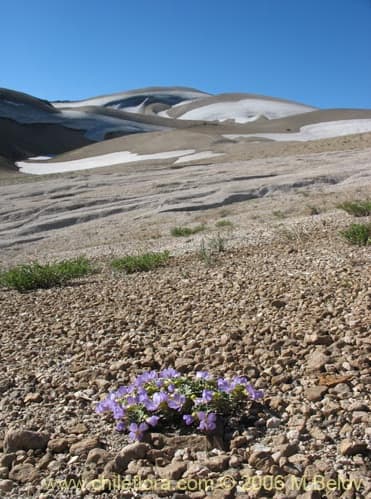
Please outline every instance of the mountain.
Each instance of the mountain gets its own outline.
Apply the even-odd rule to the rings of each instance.
[[[312,106],[276,98],[252,94],[235,93],[212,95],[191,88],[179,87],[150,87],[142,89],[95,97],[79,101],[62,101],[50,102],[14,90],[0,89],[0,156],[25,173],[51,173],[77,170],[135,162],[164,160],[176,164],[221,157],[225,158],[246,151],[249,143],[267,141],[308,141],[367,132],[371,131],[371,110],[351,109],[318,109]],[[0,168],[5,168],[3,159]]]

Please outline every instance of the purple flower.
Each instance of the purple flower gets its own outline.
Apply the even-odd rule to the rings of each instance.
[[[97,404],[96,408],[96,412],[99,413],[101,413],[112,410],[112,401],[107,398]]]
[[[199,398],[195,399],[195,403],[198,404],[204,404],[209,402],[212,401],[212,400],[214,396],[214,392],[210,390],[205,389],[202,391],[202,395],[201,398]]]
[[[182,394],[176,393],[168,400],[168,407],[175,410],[180,410],[185,402],[186,401],[186,397]]]
[[[152,416],[151,416],[146,419],[146,424],[147,422],[150,426],[155,427],[157,425],[160,418],[160,417],[154,415]]]
[[[190,425],[194,422],[194,418],[193,416],[189,414],[187,414],[183,415],[183,418],[182,418],[186,425]]]
[[[114,392],[115,399],[116,398],[120,398],[124,396],[129,393],[129,388],[126,386],[120,386],[116,392]]]
[[[112,410],[114,419],[117,420],[118,420],[124,417],[125,413],[124,409],[123,408],[119,403],[115,402],[113,404]]]
[[[202,411],[201,411],[197,413],[198,418],[200,423],[199,424],[198,429],[205,431],[211,431],[215,430],[216,426],[216,414],[214,413],[208,413],[208,414]]]
[[[126,427],[124,423],[123,422],[119,422],[116,426],[116,430],[120,432],[124,431]]]
[[[196,378],[201,379],[207,380],[211,378],[211,375],[206,371],[197,371],[196,374]]]
[[[144,399],[143,404],[147,410],[152,411],[156,411],[162,404],[166,404],[168,400],[168,394],[164,392],[157,392],[153,395],[152,399],[145,400]]]
[[[144,384],[154,380],[157,379],[158,375],[159,374],[155,371],[151,371],[143,373],[136,378],[135,382],[134,382],[137,387],[141,386]]]
[[[254,389],[252,385],[249,383],[248,382],[246,387],[248,392],[249,392],[250,397],[254,400],[258,400],[260,399],[264,396],[264,392],[262,390],[258,390]]]
[[[231,390],[232,389],[229,381],[223,378],[219,378],[217,381],[217,385],[219,390],[226,393],[229,393]]]
[[[144,432],[148,430],[149,426],[145,423],[140,423],[139,425],[135,423],[131,423],[129,427],[129,431],[130,431],[129,435],[129,439],[132,441],[138,440],[138,441],[142,440]]]
[[[126,398],[125,402],[127,406],[136,405],[138,403],[138,399],[137,395],[130,395]]]
[[[248,383],[247,378],[245,377],[238,376],[234,378],[233,379],[231,385],[233,390],[237,385],[243,385],[241,386],[247,387]]]
[[[165,369],[160,372],[160,377],[165,378],[170,378],[168,379],[179,377],[180,375],[180,373],[176,370],[175,369],[170,367]]]

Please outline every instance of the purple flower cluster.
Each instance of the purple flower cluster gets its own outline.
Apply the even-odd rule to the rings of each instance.
[[[235,377],[230,380],[223,378],[216,379],[206,371],[200,371],[196,373],[195,377],[185,376],[172,368],[168,368],[159,372],[155,371],[148,371],[140,375],[130,384],[110,393],[107,397],[96,406],[97,413],[110,412],[117,423],[116,427],[118,431],[128,431],[130,439],[134,441],[142,439],[146,431],[160,424],[184,423],[187,427],[194,425],[203,432],[213,432],[216,428],[218,415],[228,415],[247,398],[257,400],[264,396],[262,392],[254,389],[245,377]]]

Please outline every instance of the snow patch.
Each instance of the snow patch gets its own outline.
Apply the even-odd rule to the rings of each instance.
[[[328,122],[324,122],[310,125],[306,125],[300,128],[300,132],[292,133],[265,133],[243,134],[224,134],[223,137],[230,139],[236,139],[240,137],[253,137],[270,139],[276,141],[309,141],[355,134],[371,132],[371,119],[355,119],[353,120],[343,120]]]
[[[207,105],[188,111],[179,117],[180,119],[193,120],[216,121],[222,122],[228,120],[233,120],[237,123],[245,123],[259,119],[259,117],[265,117],[269,119],[274,119],[281,118],[297,114],[314,111],[316,108],[300,104],[263,99],[258,99],[248,98],[237,101],[220,102]]]
[[[47,163],[43,162],[39,163],[31,161],[26,161],[16,162],[16,166],[19,167],[21,172],[24,173],[39,175],[83,170],[132,162],[151,160],[164,159],[195,153],[193,148],[188,150],[178,150],[141,155],[127,151],[114,152],[103,155],[80,159],[61,162]]]

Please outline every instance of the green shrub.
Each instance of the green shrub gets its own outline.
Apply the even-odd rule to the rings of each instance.
[[[177,237],[186,237],[200,232],[205,230],[206,228],[207,227],[204,224],[193,227],[194,228],[188,227],[182,227],[178,226],[171,229],[171,235]]]
[[[111,263],[111,267],[117,271],[129,273],[150,271],[151,270],[158,267],[163,266],[167,263],[170,255],[168,251],[162,252],[150,252],[139,255],[129,255],[121,258],[115,259]]]
[[[365,246],[370,244],[371,232],[371,224],[353,224],[345,230],[340,233],[349,243],[360,246]]]
[[[80,257],[76,259],[66,260],[55,263],[50,263],[42,265],[36,262],[29,264],[19,265],[8,270],[0,272],[0,285],[10,288],[14,288],[21,292],[37,289],[45,289],[64,284],[71,279],[83,276],[93,272],[93,268],[89,260],[84,257]]]
[[[345,210],[347,213],[356,217],[360,217],[367,216],[371,215],[371,201],[369,200],[365,200],[363,201],[362,201],[345,202],[339,205],[338,204],[338,208]]]

